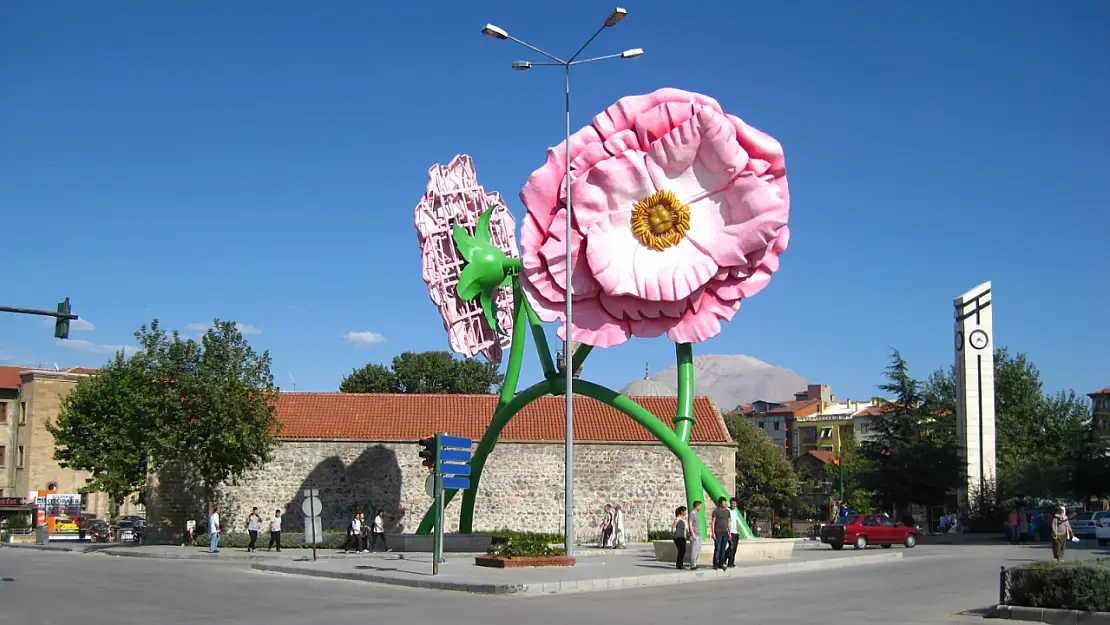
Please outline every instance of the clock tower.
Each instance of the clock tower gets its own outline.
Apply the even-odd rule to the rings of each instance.
[[[954,300],[957,431],[964,477],[958,492],[959,506],[966,512],[975,495],[996,489],[996,428],[995,405],[993,318],[991,283],[985,282]]]

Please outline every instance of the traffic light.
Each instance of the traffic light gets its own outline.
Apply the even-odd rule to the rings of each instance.
[[[71,309],[69,297],[65,301],[57,304],[57,312],[61,315],[67,315],[65,316],[56,318],[55,333],[55,337],[59,339],[68,339],[70,324],[69,316]]]
[[[434,469],[436,464],[437,445],[435,435],[418,441],[422,448],[418,455],[423,459],[422,465],[429,469]]]

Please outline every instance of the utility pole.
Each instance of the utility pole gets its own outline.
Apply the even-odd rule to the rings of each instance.
[[[79,319],[79,317],[71,313],[71,306],[68,296],[63,302],[58,303],[56,311],[0,306],[0,312],[4,312],[54,317],[56,319],[55,330],[55,337],[59,339],[68,339],[70,325],[70,321]]]

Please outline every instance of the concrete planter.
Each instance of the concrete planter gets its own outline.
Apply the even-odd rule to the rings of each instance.
[[[1110,625],[1110,613],[1104,612],[1091,612],[1019,606],[998,605],[996,609],[996,618],[1066,625],[1076,624],[1105,625]]]
[[[575,557],[561,556],[533,556],[505,557],[484,555],[476,557],[474,562],[478,566],[497,568],[542,567],[557,567],[574,566],[576,562]]]
[[[736,561],[750,561],[790,559],[797,541],[793,539],[775,539],[753,538],[739,541],[736,553]],[[667,540],[652,541],[656,560],[663,562],[674,563],[677,557],[677,548],[673,541]],[[713,556],[713,542],[704,542],[697,561],[699,565],[711,565]]]
[[[444,552],[464,553],[483,553],[487,551],[492,541],[492,534],[468,534],[448,533],[443,536],[443,546]],[[387,534],[387,545],[395,552],[433,552],[433,535],[401,534]]]

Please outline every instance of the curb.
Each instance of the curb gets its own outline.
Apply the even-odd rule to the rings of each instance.
[[[58,545],[19,544],[9,543],[3,545],[3,548],[27,549],[43,551],[67,552],[76,553],[84,553],[83,549],[75,547]]]
[[[823,560],[765,565],[721,571],[690,572],[686,574],[675,573],[541,583],[502,584],[492,583],[480,584],[435,580],[401,578],[370,573],[341,571],[323,571],[283,565],[252,564],[251,569],[255,571],[303,576],[377,583],[416,588],[468,592],[478,594],[505,595],[544,595],[574,592],[604,591],[624,588],[658,586],[717,581],[733,578],[770,576],[791,573],[821,571],[899,561],[903,559],[903,552],[884,554],[853,556]]]
[[[1092,612],[1019,606],[998,605],[996,609],[996,618],[1067,625],[1075,624],[1094,625],[1110,625],[1110,612]]]

